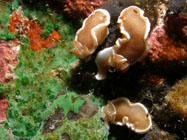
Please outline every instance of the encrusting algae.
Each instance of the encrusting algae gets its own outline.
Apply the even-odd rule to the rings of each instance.
[[[9,28],[8,26],[9,31],[16,34],[16,33],[20,33],[22,35],[27,35],[30,40],[31,49],[34,51],[37,51],[42,49],[43,48],[51,48],[55,47],[55,41],[57,41],[61,39],[61,37],[59,33],[57,31],[53,30],[52,30],[51,34],[46,38],[48,39],[42,39],[41,37],[42,33],[42,29],[40,25],[35,21],[34,20],[30,20],[22,15],[22,13],[18,8],[18,11],[13,12],[13,13],[9,22]]]
[[[168,94],[165,98],[167,103],[169,104],[173,112],[174,112],[181,115],[181,116],[186,118],[187,116],[187,79],[182,79],[184,80],[180,80],[176,85],[175,84],[173,88]]]
[[[182,78],[185,74],[179,70],[173,73],[168,69],[168,73],[173,74],[169,77],[163,71],[154,68],[155,65],[162,64],[161,61],[172,62],[176,60],[186,67],[186,61],[185,44],[183,43],[182,47],[178,47],[175,43],[180,36],[175,37],[178,33],[180,29],[186,34],[185,14],[176,18],[177,14],[172,14],[174,17],[167,18],[168,15],[163,15],[164,22],[164,26],[159,26],[161,30],[153,30],[155,23],[159,17],[155,11],[161,12],[158,7],[159,3],[164,3],[164,1],[158,0],[149,1],[141,0],[66,0],[63,1],[57,0],[38,1],[36,0],[14,0],[5,2],[0,1],[0,49],[3,47],[3,56],[0,51],[0,59],[3,63],[3,69],[7,68],[11,72],[5,76],[10,79],[3,81],[0,85],[0,93],[4,98],[0,102],[0,139],[7,140],[11,138],[17,139],[42,140],[102,140],[119,139],[124,138],[128,140],[145,140],[172,139],[172,134],[177,139],[186,139],[187,133],[186,108],[186,79],[180,80],[168,94],[170,83]],[[87,16],[93,11],[95,7],[106,9],[109,11],[111,17],[110,26],[105,24],[103,39],[97,38],[98,44],[92,40],[96,44],[92,45],[93,49],[89,49],[88,56],[82,56],[82,59],[86,58],[90,58],[88,63],[80,60],[76,56],[71,54],[70,51],[73,47],[71,43],[74,39],[77,28],[81,22],[81,18]],[[110,58],[111,65],[105,70],[110,72],[105,80],[99,82],[95,76],[96,70],[96,66],[93,62],[97,54],[101,50],[107,49],[105,55],[112,51],[112,55]],[[141,26],[142,28],[126,25],[127,21],[131,20],[133,16],[126,16],[125,12],[130,5],[133,14],[146,12],[142,17],[150,20],[151,28],[149,22]],[[170,43],[166,44],[166,49],[162,49],[162,44],[169,38],[176,49],[170,49]],[[144,30],[140,35],[142,36],[136,38],[134,33],[140,30]],[[176,57],[171,57],[174,52],[179,49],[185,53],[177,53]],[[10,49],[4,49],[4,47],[10,48],[16,51],[18,55],[14,55]],[[10,60],[4,55],[10,50]],[[60,7],[59,13],[66,13],[67,17],[56,13]],[[110,8],[99,6],[105,2]],[[7,67],[5,62],[11,62],[12,66]],[[102,108],[105,100],[109,100],[107,105]],[[148,39],[150,47],[147,44],[147,40],[151,35],[153,40]],[[148,57],[141,61],[146,55],[149,48]],[[134,22],[137,18],[133,18],[132,22],[139,24],[140,22]],[[11,77],[12,72],[15,74],[16,78]],[[5,75],[1,73],[1,66],[0,69],[0,77]],[[118,57],[114,57],[119,54],[124,58]],[[129,44],[136,44],[129,48]],[[112,59],[120,60],[124,61],[112,61]],[[179,23],[181,28],[175,25]],[[93,92],[92,97],[88,94]],[[148,27],[146,32],[144,26]],[[163,27],[169,26],[167,30]],[[59,6],[54,4],[59,2]],[[165,37],[166,33],[170,36]],[[87,94],[86,97],[81,94]],[[100,31],[96,32],[101,35]],[[125,97],[129,97],[130,101]]]

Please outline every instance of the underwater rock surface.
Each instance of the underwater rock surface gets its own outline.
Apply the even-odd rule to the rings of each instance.
[[[88,0],[90,1],[86,0],[48,0],[48,3],[58,11],[64,13],[73,18],[81,18],[79,17],[83,18],[87,17],[90,13],[94,11],[94,9],[99,7],[104,4],[104,3],[109,0]],[[61,10],[62,8],[62,12]]]
[[[168,36],[167,32],[164,27],[161,27],[151,32],[150,37],[149,35],[148,41],[151,47],[149,51],[149,56],[151,61],[154,62],[162,64],[163,62],[167,63],[167,62],[174,66],[174,63],[171,62],[174,62],[180,64],[187,60],[187,45],[183,43],[181,42],[183,41],[175,41]]]
[[[163,113],[160,105],[164,104],[164,97],[166,96],[173,85],[177,80],[185,76],[187,72],[187,55],[186,32],[186,13],[178,13],[172,14],[171,9],[168,9],[168,5],[173,5],[168,1],[149,1],[146,6],[146,1],[118,1],[108,0],[101,8],[107,9],[111,16],[111,23],[109,27],[110,32],[104,43],[97,49],[100,50],[112,46],[120,35],[117,23],[117,18],[122,10],[130,5],[137,5],[145,10],[145,14],[151,21],[151,30],[148,41],[150,45],[150,49],[148,55],[145,60],[132,66],[126,73],[123,73],[111,68],[110,72],[108,72],[108,79],[101,81],[96,81],[93,79],[96,69],[93,62],[98,51],[93,55],[90,62],[81,62],[77,69],[73,70],[72,86],[77,89],[83,92],[93,88],[96,95],[102,94],[108,100],[115,99],[113,98],[124,96],[129,98],[135,102],[140,101],[146,105],[150,111],[157,129],[153,129],[144,136],[136,136],[132,138],[132,133],[125,128],[118,127],[110,124],[110,138],[114,138],[119,139],[124,136],[128,135],[127,139],[160,139],[156,136],[159,135],[161,139],[186,139],[186,133],[182,130],[186,130],[186,126],[181,124],[177,125],[177,121],[172,122],[173,118],[179,118],[175,115],[167,120],[163,118],[169,115],[166,110],[164,117],[160,115]],[[96,84],[91,86],[87,83],[92,83],[96,82]],[[178,129],[171,131],[176,125]],[[173,10],[178,10],[176,6]],[[182,120],[178,120],[183,122],[187,119]],[[183,102],[187,102],[185,98]]]
[[[5,138],[2,140],[41,140],[88,140],[120,140],[124,138],[128,140],[187,140],[187,120],[186,115],[182,115],[174,103],[178,103],[184,109],[186,109],[186,86],[181,86],[181,79],[185,80],[187,73],[187,52],[186,39],[187,35],[186,22],[186,0],[106,0],[46,0],[42,1],[32,0],[12,0],[4,2],[0,1],[0,62],[1,66],[0,81],[0,93],[3,96],[0,99],[0,119],[4,120],[0,124],[0,137]],[[124,73],[111,67],[105,80],[101,81],[97,81],[94,77],[97,71],[94,60],[96,55],[100,50],[111,46],[115,44],[116,39],[121,37],[117,21],[118,16],[123,9],[134,4],[144,10],[144,14],[151,22],[151,30],[149,37],[150,49],[148,55],[144,60],[133,65]],[[111,23],[109,26],[110,33],[104,41],[90,58],[90,61],[82,61],[69,52],[72,48],[71,42],[74,40],[76,30],[81,27],[82,19],[96,8],[104,8],[108,10],[111,16]],[[102,106],[106,105],[108,100],[112,100],[119,97],[126,97],[133,103],[140,102],[147,108],[153,121],[152,129],[144,135],[136,134],[124,126],[116,126],[110,123],[103,117]],[[8,31],[8,27],[11,16],[13,12],[18,11],[18,8],[26,18],[40,28],[29,28],[37,34],[30,34],[37,39],[32,41],[32,37],[28,37],[26,31],[24,35],[20,33],[15,34]],[[58,39],[52,39],[52,47],[45,47],[37,51],[33,51],[30,41],[34,42],[38,40],[48,40],[48,37],[55,32],[59,33]],[[5,78],[5,71],[16,74],[16,79],[10,81]],[[15,39],[18,39],[20,49],[17,56],[14,52],[16,52],[13,46],[17,46]],[[25,25],[19,24],[19,29],[29,29]],[[7,61],[6,56],[10,56],[11,60]],[[10,62],[15,68],[9,67]]]
[[[174,85],[172,90],[169,92],[165,98],[167,103],[169,104],[170,108],[172,111],[180,116],[182,117],[180,118],[187,118],[187,100],[186,102],[187,98],[187,80],[185,79],[178,81],[177,84]]]
[[[169,0],[169,7],[168,7],[170,11],[171,11],[175,13],[184,12],[182,13],[187,13],[187,7],[186,0]]]
[[[8,101],[5,97],[1,96],[0,97],[0,122],[5,121],[7,121],[7,115],[8,105]]]
[[[15,68],[18,62],[18,58],[16,50],[11,47],[10,46],[8,43],[2,40],[0,40],[0,83],[6,83],[11,80],[15,78],[13,70]]]

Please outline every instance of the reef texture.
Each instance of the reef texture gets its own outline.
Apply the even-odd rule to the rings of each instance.
[[[179,15],[171,15],[167,17],[166,16],[165,25],[162,26],[155,29],[151,32],[149,37],[148,40],[149,45],[150,43],[150,48],[148,56],[151,62],[160,64],[160,65],[164,66],[165,64],[169,64],[175,66],[175,64],[183,64],[187,59],[187,44],[186,40],[187,28],[187,14],[183,14]]]
[[[166,30],[170,38],[177,41],[181,41],[185,44],[187,44],[187,39],[186,41],[187,37],[187,13],[182,13],[178,15],[168,15],[166,18],[165,24],[166,26]]]
[[[58,140],[66,137],[72,140],[83,139],[107,139],[108,135],[108,123],[101,120],[101,112],[99,103],[94,103],[96,99],[93,95],[88,100],[82,96],[73,91],[69,85],[71,64],[78,59],[68,51],[72,48],[70,43],[73,39],[75,32],[73,26],[73,22],[64,20],[64,16],[55,13],[47,6],[40,2],[36,5],[32,10],[25,6],[21,7],[19,1],[15,0],[12,3],[8,1],[0,1],[0,23],[3,27],[0,31],[0,38],[2,39],[0,43],[1,54],[0,59],[3,63],[3,68],[9,69],[9,67],[5,65],[10,61],[10,64],[16,57],[17,66],[11,69],[11,72],[14,72],[16,80],[6,83],[0,84],[0,94],[8,99],[0,101],[0,114],[3,120],[7,120],[2,122],[2,129],[0,126],[0,139],[9,140],[5,133],[9,131],[13,136],[9,139],[30,140],[48,140],[46,139]],[[14,55],[11,50],[12,49],[19,54],[15,56]],[[10,60],[5,58],[10,55]]]
[[[2,121],[6,121],[7,119],[7,115],[8,105],[8,101],[5,97],[1,96],[0,99],[0,123]]]
[[[180,81],[175,85],[174,85],[172,90],[169,92],[165,98],[166,98],[166,102],[170,105],[172,111],[180,115],[181,115],[181,117],[187,118],[187,79],[184,79]]]
[[[41,26],[35,21],[34,20],[30,20],[22,15],[22,13],[19,9],[18,11],[13,12],[10,19],[9,24],[9,28],[8,26],[9,31],[16,34],[16,33],[20,33],[23,37],[23,35],[27,35],[30,40],[30,44],[33,51],[37,51],[42,49],[43,48],[51,48],[55,47],[55,40],[60,40],[61,38],[60,34],[57,31],[53,30],[51,32],[47,38],[48,39],[43,39],[41,38],[42,30]]]
[[[11,80],[15,78],[13,70],[15,68],[18,62],[18,58],[17,53],[15,49],[17,48],[15,47],[11,47],[6,41],[0,40],[0,83],[6,83]]]
[[[3,59],[3,66],[8,63],[4,59],[8,53],[6,51],[11,51],[11,61],[19,62],[14,70],[17,79],[7,83],[0,84],[0,93],[4,96],[0,102],[0,113],[3,109],[3,119],[8,121],[1,122],[0,127],[0,137],[4,140],[27,140],[60,140],[65,139],[78,140],[89,140],[121,140],[121,138],[125,138],[129,140],[153,140],[168,139],[172,140],[181,139],[187,139],[187,120],[179,114],[172,110],[171,103],[165,101],[165,97],[171,93],[176,91],[172,86],[176,83],[178,79],[184,78],[187,73],[185,68],[179,70],[174,73],[169,68],[165,73],[160,69],[154,69],[157,64],[161,67],[168,66],[166,62],[171,62],[170,66],[175,67],[174,61],[186,65],[185,56],[186,46],[185,42],[186,32],[186,18],[182,13],[168,14],[165,19],[164,25],[157,29],[153,30],[158,20],[158,8],[162,1],[158,0],[107,0],[101,8],[105,8],[111,13],[111,23],[109,27],[110,33],[106,39],[93,56],[89,62],[81,61],[68,51],[72,49],[70,42],[73,40],[82,17],[86,16],[90,10],[81,9],[84,5],[77,7],[77,3],[83,1],[54,0],[40,1],[34,0],[28,5],[24,5],[20,8],[19,0],[15,0],[11,3],[10,1],[0,1],[0,25],[1,23],[0,37],[1,41],[0,48],[3,55],[0,55],[0,63]],[[153,43],[151,51],[145,61],[131,66],[125,74],[110,68],[107,79],[100,81],[95,81],[96,66],[94,62],[95,54],[101,49],[112,46],[115,42],[117,38],[121,37],[117,23],[117,19],[121,10],[131,5],[135,5],[141,8],[145,11],[145,16],[150,19],[153,32],[155,39]],[[115,126],[108,123],[106,119],[102,117],[102,112],[101,107],[106,104],[106,100],[112,100],[119,97],[125,97],[134,102],[140,102],[146,106],[153,120],[153,129],[144,135],[138,135],[131,131],[127,127]],[[50,47],[43,47],[43,41],[49,41]],[[68,12],[73,17],[78,18],[78,20],[69,20]],[[96,2],[96,6],[99,1],[85,1],[81,4]],[[12,53],[11,49],[19,51],[18,56]],[[54,12],[63,10],[63,16]],[[39,48],[33,49],[35,42]],[[177,55],[176,59],[167,55]],[[160,31],[161,37],[155,37]],[[186,98],[181,98],[184,100],[183,105],[186,103]],[[158,47],[153,48],[155,44],[159,44]],[[169,23],[176,26],[169,27]],[[50,10],[54,6],[55,11]],[[7,116],[5,115],[8,106]],[[168,54],[163,53],[168,50]],[[8,67],[4,67],[12,72]],[[163,42],[166,40],[171,43]],[[20,47],[11,47],[20,45]],[[83,11],[75,11],[78,9]],[[101,0],[102,4],[105,1]],[[154,52],[156,57],[153,57]],[[51,35],[53,39],[49,38]],[[165,45],[167,49],[164,49]]]
[[[110,32],[105,41],[98,49],[95,54],[94,53],[90,62],[80,62],[78,67],[73,69],[73,74],[71,80],[72,87],[82,92],[94,89],[94,93],[97,95],[103,95],[106,100],[111,100],[118,97],[126,97],[135,102],[139,101],[145,105],[151,113],[154,122],[152,130],[143,136],[138,136],[124,128],[116,126],[110,124],[110,132],[109,138],[113,138],[119,140],[123,137],[130,140],[141,139],[141,140],[176,139],[186,139],[186,120],[177,115],[171,114],[166,102],[164,102],[165,97],[168,93],[175,82],[186,75],[187,61],[187,47],[185,42],[186,40],[186,13],[176,13],[174,14],[168,10],[168,4],[171,5],[170,1],[143,1],[145,0],[138,1],[124,0],[126,1],[116,0],[108,0],[101,8],[107,9],[111,16],[111,23],[109,27]],[[131,5],[135,5],[144,9],[145,15],[151,20],[151,32],[148,40],[150,47],[148,55],[143,61],[132,66],[124,73],[115,70],[111,68],[105,80],[101,81],[95,81],[93,77],[96,72],[94,64],[95,55],[97,54],[99,50],[112,46],[115,42],[117,38],[121,37],[117,23],[117,19],[121,11]],[[179,70],[176,66],[180,66]]]
[[[169,0],[169,6],[168,4],[169,11],[171,11],[175,13],[181,13],[179,12],[187,13],[187,5],[186,0]]]
[[[104,4],[107,0],[88,0],[90,1],[86,0],[57,0],[51,1],[49,0],[49,4],[54,5],[52,6],[57,5],[59,6],[55,8],[58,9],[63,9],[63,12],[67,14],[73,18],[80,18],[80,17],[84,18],[90,14],[90,13],[94,11],[94,9],[99,7]]]
[[[141,79],[140,82],[144,83],[148,83],[150,85],[154,85],[155,86],[160,85],[164,82],[164,78],[156,74],[155,74],[148,72],[144,74]]]

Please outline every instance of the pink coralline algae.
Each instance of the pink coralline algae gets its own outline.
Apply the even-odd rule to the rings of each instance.
[[[7,120],[7,116],[8,104],[8,100],[4,97],[1,96],[0,99],[0,123],[2,121],[6,121]]]
[[[90,1],[86,0],[67,0],[63,1],[64,5],[63,3],[64,7],[64,11],[71,15],[76,16],[76,15],[78,16],[85,17],[89,15],[90,13],[94,11],[94,8],[101,7],[99,6],[103,5],[106,0],[88,0]]]
[[[14,74],[13,70],[16,66],[18,62],[18,58],[16,50],[15,49],[14,51],[15,47],[10,47],[10,45],[6,42],[2,40],[0,40],[0,83],[6,83],[13,79],[14,79]],[[12,43],[13,45],[13,42]]]
[[[173,16],[171,16],[167,17],[165,21],[165,25],[164,25],[153,30],[150,35],[148,39],[148,42],[151,48],[150,49],[148,54],[149,58],[152,62],[160,63],[165,62],[172,62],[183,63],[186,59],[187,61],[187,43],[185,42],[187,37],[187,14],[183,14],[185,15]]]

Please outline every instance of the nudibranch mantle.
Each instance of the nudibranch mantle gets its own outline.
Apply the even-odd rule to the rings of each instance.
[[[122,38],[118,38],[114,46],[110,47],[110,56],[109,53],[108,48],[102,50],[98,53],[96,58],[95,61],[97,65],[98,69],[98,74],[96,75],[96,79],[98,80],[102,80],[106,78],[107,69],[111,66],[117,69],[122,71],[126,71],[129,67],[131,65],[137,62],[137,61],[141,61],[146,55],[148,51],[149,47],[149,46],[146,41],[150,30],[150,23],[148,18],[143,16],[144,12],[144,11],[139,8],[135,6],[130,6],[122,11],[119,17],[117,22],[119,25],[120,31],[122,35]],[[104,55],[106,51],[108,55]]]
[[[149,114],[147,109],[143,104],[139,103],[131,103],[128,99],[124,97],[121,97],[114,100],[110,101],[109,100],[107,105],[103,107],[103,111],[106,116],[107,120],[114,124],[122,126],[125,125],[133,131],[137,133],[141,134],[145,133],[151,129],[152,125],[152,120],[150,114]]]
[[[110,25],[110,15],[107,10],[103,9],[97,9],[86,18],[83,23],[82,27],[78,30],[76,34],[75,39],[72,43],[72,44],[75,48],[70,51],[73,53],[78,57],[82,59],[84,59],[88,57],[90,55],[96,50],[98,46],[102,44],[104,40],[109,33],[108,28],[109,23]]]
[[[150,23],[148,18],[146,17],[144,17],[144,11],[139,8],[135,6],[130,6],[122,11],[119,17],[117,22],[119,25],[120,31],[122,35],[122,38],[118,38],[115,45],[113,46],[114,50],[114,52],[118,54],[118,55],[122,55],[124,57],[132,64],[143,59],[147,53],[148,48],[149,50],[149,46],[146,42],[150,29]]]

